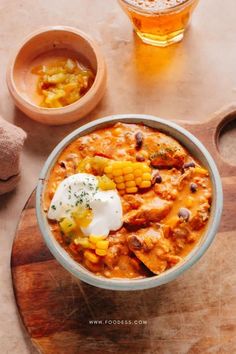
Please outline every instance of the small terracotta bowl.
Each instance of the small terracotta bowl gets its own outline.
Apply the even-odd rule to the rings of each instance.
[[[34,120],[49,125],[61,125],[74,122],[88,113],[98,104],[104,94],[106,86],[106,67],[103,55],[102,55],[98,46],[85,34],[75,28],[60,26],[42,28],[31,34],[25,39],[9,64],[7,72],[7,81],[8,87],[17,107]],[[42,63],[45,58],[56,56],[55,53],[60,56],[72,56],[78,58],[78,61],[88,65],[95,74],[95,79],[93,85],[85,95],[77,101],[67,106],[60,108],[47,108],[41,107],[35,103],[34,94],[36,95],[36,80],[31,73],[32,67]]]

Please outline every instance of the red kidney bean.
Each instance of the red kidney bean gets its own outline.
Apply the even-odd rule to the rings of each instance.
[[[143,144],[143,140],[144,140],[142,132],[137,132],[135,135],[136,144],[135,146],[137,150],[141,149],[141,148]]]
[[[180,208],[178,214],[179,218],[181,218],[186,221],[188,221],[190,217],[190,211],[186,208]]]
[[[152,179],[151,183],[152,181],[152,184],[158,183],[159,185],[162,181],[162,177],[159,175],[159,171],[158,171],[153,175]]]
[[[184,169],[191,168],[191,167],[195,167],[196,165],[192,160],[191,162],[185,163],[183,166]]]
[[[143,244],[139,238],[135,235],[130,235],[127,240],[128,240],[128,244],[131,249],[140,250],[142,248]]]
[[[194,193],[196,192],[198,187],[196,183],[191,183],[190,186],[190,190],[193,194]]]

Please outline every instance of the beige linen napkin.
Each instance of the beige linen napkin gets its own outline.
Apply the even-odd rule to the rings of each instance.
[[[15,188],[18,181],[20,177],[20,169],[19,164],[20,160],[20,156],[26,136],[26,133],[22,129],[11,124],[0,117],[0,194],[3,194],[9,192]]]

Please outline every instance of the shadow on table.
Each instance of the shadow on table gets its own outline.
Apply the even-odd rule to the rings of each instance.
[[[106,104],[106,100],[104,96],[104,99],[99,103],[95,109],[83,118],[79,119],[77,122],[69,124],[58,126],[54,126],[44,125],[33,120],[28,117],[22,112],[17,108],[15,108],[14,117],[14,123],[24,129],[28,135],[28,137],[25,143],[25,149],[30,151],[37,156],[38,155],[43,155],[48,156],[53,149],[63,138],[74,130],[87,123],[101,117],[101,113],[104,108]]]

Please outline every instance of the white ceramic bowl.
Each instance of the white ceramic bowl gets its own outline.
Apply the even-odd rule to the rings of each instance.
[[[79,128],[62,140],[52,152],[46,162],[39,177],[36,199],[36,207],[38,223],[45,241],[48,247],[60,264],[77,278],[90,284],[98,287],[113,290],[138,290],[150,288],[164,284],[176,278],[198,261],[208,248],[216,235],[218,227],[220,222],[223,204],[223,195],[221,181],[218,170],[213,159],[207,150],[198,139],[186,130],[174,123],[150,115],[128,114],[126,115],[115,115],[96,120]],[[55,239],[49,227],[46,214],[43,210],[42,202],[45,188],[45,182],[49,175],[51,170],[62,151],[66,146],[79,137],[89,133],[100,128],[109,127],[117,122],[134,123],[142,123],[150,127],[157,129],[174,137],[189,150],[191,154],[199,160],[209,171],[213,189],[213,196],[211,213],[207,228],[204,234],[198,244],[183,261],[172,268],[158,275],[142,279],[109,279],[97,276],[76,262],[70,256],[59,244]]]

